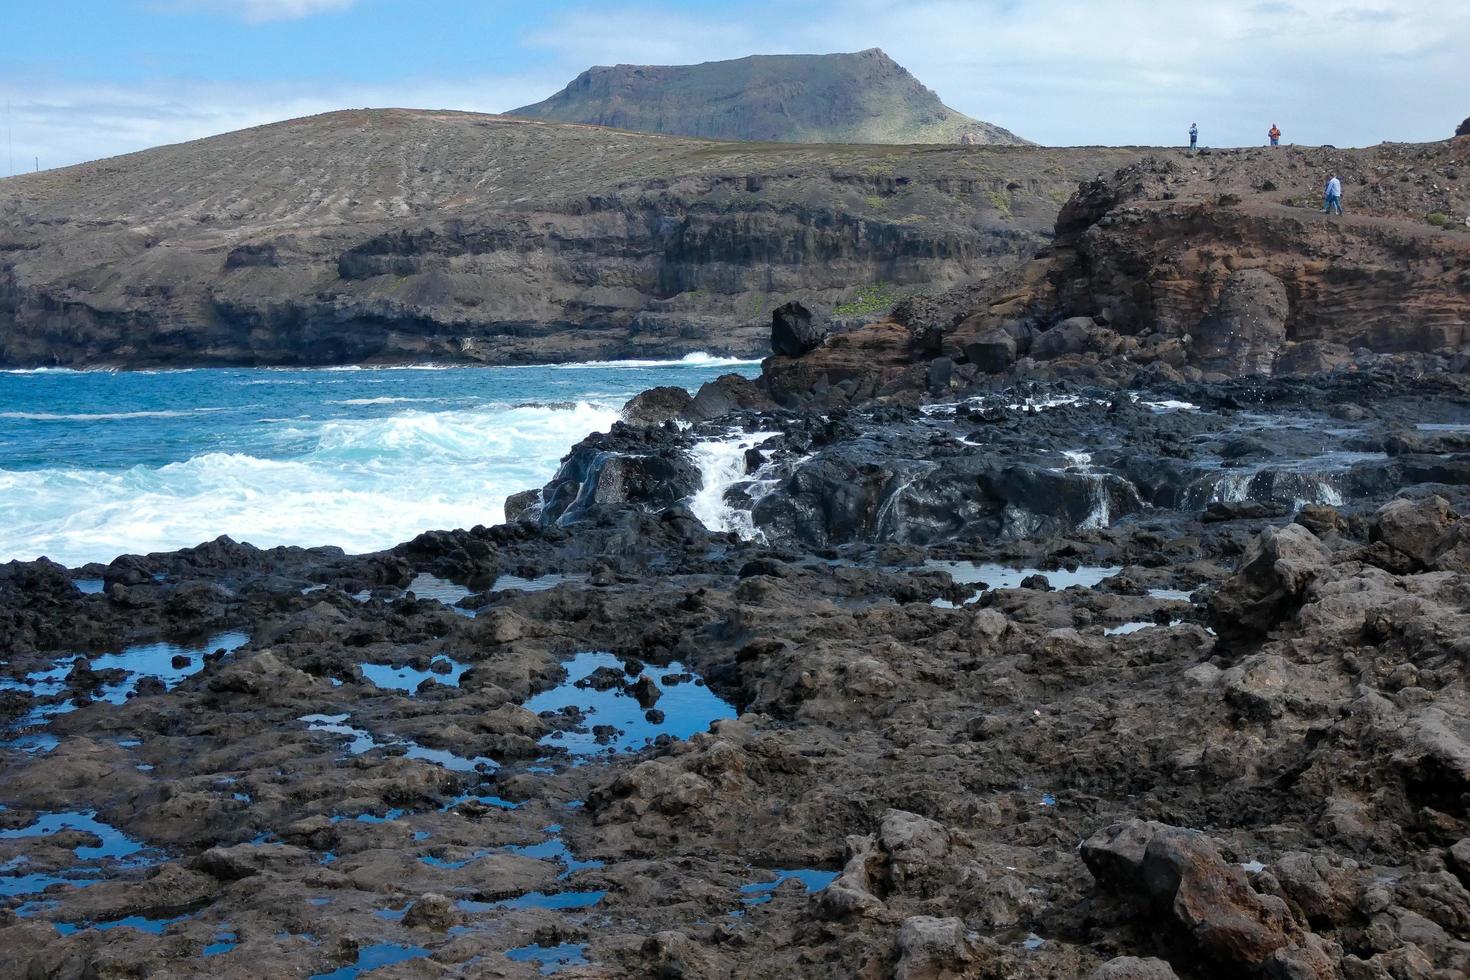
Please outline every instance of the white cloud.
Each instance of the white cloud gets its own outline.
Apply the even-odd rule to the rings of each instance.
[[[14,102],[14,155],[17,169],[68,164],[315,112],[372,105],[500,111],[543,99],[591,64],[699,62],[762,53],[853,51],[880,45],[956,109],[1048,144],[1156,144],[1181,142],[1190,121],[1198,121],[1207,145],[1259,144],[1272,121],[1280,124],[1288,142],[1348,144],[1445,139],[1470,110],[1464,79],[1464,52],[1470,49],[1470,5],[1428,0],[1200,0],[1188,5],[1130,0],[758,0],[733,13],[728,6],[693,12],[643,3],[557,8],[522,38],[516,62],[535,66],[514,74],[456,77],[451,65],[438,77],[351,84],[272,81],[226,83],[168,79],[122,86],[0,74],[0,98]],[[227,6],[250,17],[293,16],[348,7],[354,0],[238,0]],[[213,5],[225,10],[225,0],[166,0]]]
[[[19,172],[31,170],[36,158],[47,169],[203,137],[285,119],[345,108],[399,107],[497,112],[539,100],[561,83],[549,77],[492,76],[446,80],[414,80],[376,85],[333,85],[216,83],[176,79],[135,85],[49,83],[38,87],[0,78],[0,102],[10,101],[14,168]],[[0,156],[0,168],[9,168],[9,159]]]
[[[1387,140],[1444,139],[1469,109],[1463,82],[1465,50],[1470,49],[1470,4],[1445,4],[1440,0],[1310,0],[1248,4],[1235,0],[1197,0],[1187,5],[1138,0],[832,0],[746,6],[737,18],[721,11],[704,16],[652,6],[588,6],[559,13],[525,40],[559,58],[585,64],[636,61],[687,63],[754,53],[854,51],[879,45],[955,108],[1052,144],[1177,142],[1191,121],[1198,121],[1208,141],[1220,145],[1262,142],[1271,122],[1280,122],[1290,141],[1355,145]]]
[[[325,13],[345,11],[356,5],[359,0],[173,0],[166,5],[171,9],[200,10],[237,16],[251,23],[299,19]]]

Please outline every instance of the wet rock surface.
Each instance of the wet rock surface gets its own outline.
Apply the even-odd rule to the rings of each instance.
[[[748,404],[718,418],[621,425],[578,446],[518,523],[426,534],[380,555],[252,547],[231,541],[71,570],[44,561],[0,566],[0,973],[18,976],[396,976],[975,977],[994,978],[1459,977],[1470,969],[1470,692],[1466,688],[1470,577],[1465,558],[1470,392],[1456,373],[1415,375],[1388,367],[1346,375],[1169,385],[1132,391],[1058,383],[927,398],[927,367],[908,390],[819,414]]]

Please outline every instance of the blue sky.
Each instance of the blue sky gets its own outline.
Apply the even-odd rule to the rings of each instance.
[[[957,109],[1045,143],[1176,143],[1195,120],[1207,145],[1256,144],[1274,121],[1292,142],[1350,145],[1445,138],[1470,111],[1466,61],[1470,45],[1470,4],[1425,0],[1201,0],[1185,5],[1146,0],[793,0],[738,3],[697,0],[633,3],[570,0],[114,0],[0,0],[0,96],[11,104],[7,127],[16,170],[57,166],[334,108],[389,105],[498,111],[541,99],[591,64],[696,62],[760,53],[848,51],[881,46]]]

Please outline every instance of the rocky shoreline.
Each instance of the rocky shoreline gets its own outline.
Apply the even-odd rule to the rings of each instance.
[[[832,335],[788,308],[761,379],[723,378],[695,394],[659,388],[630,402],[625,422],[574,447],[548,486],[511,498],[505,526],[430,532],[382,554],[249,547],[229,540],[72,570],[40,561],[0,567],[0,805],[0,973],[27,977],[224,976],[534,977],[1108,978],[1119,980],[1460,978],[1470,965],[1470,471],[1470,377],[1443,324],[1405,349],[1353,348],[1354,322],[1335,315],[1331,365],[1263,363],[1261,352],[1301,342],[1318,302],[1281,268],[1303,237],[1234,243],[1287,288],[1286,306],[1224,305],[1253,325],[1220,369],[1194,338],[1222,316],[1218,292],[1176,304],[1103,305],[1116,200],[1017,278],[962,290],[862,331]],[[1135,238],[1137,297],[1181,296],[1147,256],[1163,238]],[[977,339],[997,329],[1027,350],[987,362]],[[1409,292],[1454,304],[1435,262]]]

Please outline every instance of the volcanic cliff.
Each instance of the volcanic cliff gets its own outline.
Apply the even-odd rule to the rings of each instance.
[[[456,112],[363,110],[311,117],[0,182],[0,365],[310,364],[450,360],[496,363],[644,356],[675,357],[696,350],[749,354],[764,352],[769,309],[796,296],[853,323],[875,316],[908,294],[937,291],[1016,265],[1048,242],[1057,209],[1080,181],[1138,158],[1131,150],[991,147],[805,146],[710,142]]]
[[[1470,339],[1470,194],[1470,139],[1423,145],[1388,144],[1364,150],[1293,148],[1217,151],[1200,155],[1157,154],[1083,186],[1059,214],[1054,245],[1022,268],[982,283],[965,285],[938,299],[916,298],[899,305],[891,319],[833,337],[803,358],[772,358],[768,382],[777,398],[804,397],[815,389],[826,400],[916,387],[936,389],[991,376],[996,384],[1022,379],[1069,379],[1135,386],[1264,374],[1302,374],[1341,368],[1377,354],[1409,354],[1463,359]],[[1321,184],[1334,172],[1345,182],[1346,216],[1321,214]]]

